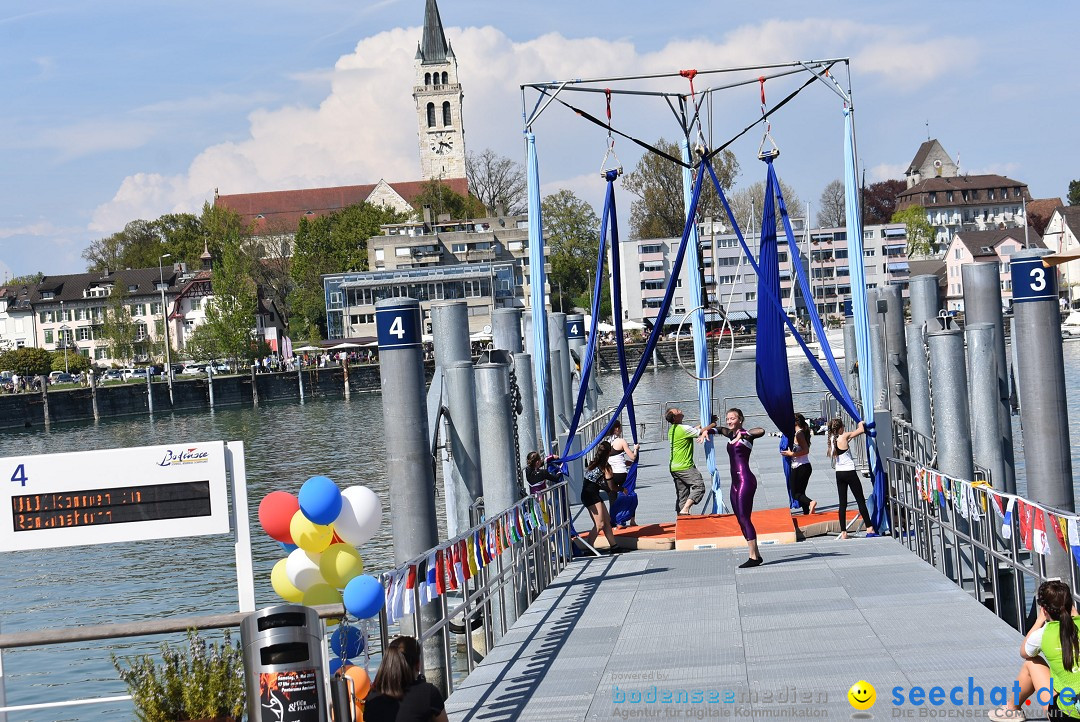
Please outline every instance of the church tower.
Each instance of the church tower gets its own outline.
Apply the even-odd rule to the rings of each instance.
[[[415,57],[416,79],[413,96],[416,103],[422,177],[426,180],[461,178],[466,177],[462,102],[463,96],[459,82],[457,60],[445,36],[436,0],[427,0],[422,38]]]

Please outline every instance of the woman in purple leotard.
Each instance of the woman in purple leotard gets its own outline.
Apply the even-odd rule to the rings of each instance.
[[[739,566],[744,569],[762,564],[762,559],[759,553],[755,529],[751,520],[754,496],[757,488],[757,480],[750,467],[749,461],[753,446],[753,440],[766,434],[764,428],[758,427],[748,430],[743,428],[744,416],[740,409],[732,408],[727,411],[725,420],[726,428],[721,427],[718,431],[729,439],[727,449],[730,460],[732,479],[730,494],[731,504],[744,537],[748,542],[749,556],[748,560]]]

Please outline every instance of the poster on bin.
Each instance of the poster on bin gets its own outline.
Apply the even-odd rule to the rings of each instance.
[[[273,719],[279,722],[320,722],[320,700],[317,669],[307,669],[260,673],[260,692],[259,703],[264,712],[262,719]]]

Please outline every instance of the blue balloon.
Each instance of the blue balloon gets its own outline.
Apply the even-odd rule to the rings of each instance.
[[[315,524],[324,525],[332,524],[339,515],[342,505],[342,498],[340,490],[332,480],[324,476],[312,476],[302,486],[298,496],[300,508],[306,518]]]
[[[382,585],[375,577],[368,575],[361,575],[349,581],[344,590],[343,597],[344,605],[349,614],[361,619],[371,618],[376,616],[384,606],[385,599]]]
[[[365,644],[365,640],[359,628],[350,626],[346,637],[345,652],[345,656],[350,659],[358,656],[363,651]],[[330,638],[330,647],[334,656],[340,658],[342,654],[342,626],[337,626]]]
[[[330,675],[334,675],[340,670],[343,665],[343,663],[340,657],[332,657],[329,661],[329,671]]]
[[[286,555],[290,554],[293,551],[299,548],[297,545],[284,542],[279,542],[279,544],[284,551]]]

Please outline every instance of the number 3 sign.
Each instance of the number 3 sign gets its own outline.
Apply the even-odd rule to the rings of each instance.
[[[421,321],[419,303],[413,300],[409,302],[402,302],[376,307],[376,321],[379,349],[389,349],[415,347],[421,345]]]
[[[1049,300],[1056,300],[1058,296],[1057,287],[1056,269],[1044,266],[1041,257],[1031,257],[1018,259],[1014,257],[1011,261],[1011,267],[1013,298],[1014,302],[1027,302]]]

